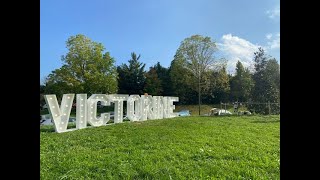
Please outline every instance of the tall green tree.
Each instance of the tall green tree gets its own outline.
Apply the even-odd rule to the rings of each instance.
[[[125,64],[123,64],[117,67],[117,71],[119,75],[118,83],[119,89],[118,93],[127,94],[144,94],[144,89],[146,77],[145,79],[145,74],[144,67],[145,69],[145,64],[141,62],[139,62],[139,60],[141,56],[137,56],[133,51],[131,54],[131,58],[129,61],[128,59],[129,65]]]
[[[210,89],[213,99],[212,103],[216,104],[222,102],[226,102],[229,100],[230,86],[229,79],[229,75],[227,74],[226,67],[227,66],[226,61],[222,66],[221,68],[213,70],[211,76],[210,81],[211,87]]]
[[[266,95],[269,90],[268,86],[269,86],[266,75],[266,68],[268,60],[269,57],[265,54],[264,49],[263,49],[260,47],[257,52],[254,53],[254,65],[255,71],[253,75],[253,79],[255,83],[252,94],[252,100],[261,103],[268,102],[269,100],[267,96]]]
[[[254,84],[255,84],[253,89],[252,96],[252,101],[262,103],[269,103],[267,102],[276,103],[280,103],[280,68],[278,63],[275,59],[271,59],[265,54],[263,49],[259,48],[258,52],[255,53],[254,61],[255,63],[255,71],[253,75]],[[268,113],[268,108],[265,106],[254,106],[250,109],[254,109],[255,112],[260,113],[264,113],[264,114]]]
[[[90,39],[82,34],[78,34],[69,38],[66,43],[68,52],[65,56],[62,56],[63,66],[60,68],[53,71],[48,77],[46,83],[47,88],[46,89],[52,93],[85,93],[89,94],[100,93],[106,93],[108,94],[117,92],[117,75],[114,58],[111,57],[109,52],[104,52],[105,48],[101,43],[95,42]]]
[[[144,89],[144,92],[148,93],[148,94],[157,96],[161,95],[163,91],[162,86],[162,82],[158,77],[158,75],[156,69],[154,67],[150,67],[149,71],[146,74],[146,81]]]
[[[217,50],[216,42],[211,41],[211,37],[204,37],[200,35],[194,35],[187,38],[182,41],[176,53],[176,56],[181,58],[182,61],[181,64],[186,71],[192,75],[192,78],[188,79],[187,83],[194,91],[198,92],[199,113],[200,115],[200,107],[201,93],[208,89],[208,84],[210,73],[207,72],[211,69],[215,67],[217,60],[214,56]]]
[[[236,71],[235,76],[232,77],[230,81],[230,93],[232,101],[236,101],[245,102],[249,100],[254,83],[252,77],[252,76],[248,68],[244,68],[244,67],[240,61],[238,61],[236,65]]]
[[[162,93],[159,95],[166,96],[171,96],[172,94],[172,85],[169,72],[169,68],[164,68],[166,67],[161,66],[160,62],[156,62],[158,63],[152,67],[156,70],[159,80],[161,81]]]
[[[169,70],[170,80],[172,87],[172,95],[179,97],[179,104],[196,104],[198,101],[198,93],[193,89],[192,89],[188,83],[189,80],[193,78],[192,74],[182,65],[183,61],[182,57],[177,54],[174,56],[174,60],[171,63]]]
[[[180,45],[176,53],[177,56],[181,57],[182,61],[181,64],[188,72],[192,74],[193,78],[189,82],[190,87],[194,89],[195,91],[199,92],[199,84],[207,80],[208,76],[207,71],[213,68],[217,61],[214,57],[214,53],[218,50],[215,42],[212,42],[210,37],[204,37],[200,35],[194,35],[190,37],[183,40]]]
[[[266,65],[266,73],[265,71],[266,77],[266,82],[268,82],[268,90],[266,93],[267,100],[274,103],[280,103],[280,66],[277,61],[277,60],[273,58],[268,61]]]

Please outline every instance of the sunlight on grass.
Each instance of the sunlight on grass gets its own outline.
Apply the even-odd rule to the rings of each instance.
[[[150,120],[142,122],[127,122],[115,125],[84,129],[60,134],[55,133],[52,126],[41,126],[40,131],[40,173],[41,179],[208,179],[280,179],[280,115],[275,116],[241,116],[219,117],[180,117],[171,119],[155,120]]]

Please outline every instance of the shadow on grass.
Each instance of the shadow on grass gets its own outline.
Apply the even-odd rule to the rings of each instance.
[[[257,121],[253,121],[250,123],[277,123],[281,121],[279,120],[261,120]]]
[[[45,126],[40,126],[40,132],[52,133],[56,131],[55,130],[53,126],[51,125],[47,125],[49,126],[43,125]],[[67,129],[72,129],[76,128],[76,125],[74,124],[69,124],[67,127]],[[87,124],[87,127],[89,128],[92,126],[89,124]],[[107,124],[107,125],[114,124],[113,121],[112,122]]]
[[[48,133],[51,132],[55,132],[55,130],[53,126],[49,125],[48,126],[45,125],[41,127],[40,125],[40,132],[44,132]],[[69,124],[67,128],[68,129],[72,129],[76,127],[76,125],[74,124],[69,125],[71,124]]]
[[[40,132],[48,132],[46,133],[51,132],[55,132],[54,128],[53,127],[51,128],[40,128]]]

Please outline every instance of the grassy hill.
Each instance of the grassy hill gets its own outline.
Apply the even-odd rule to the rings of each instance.
[[[40,127],[41,134],[40,139],[40,173],[41,179],[209,179],[280,179],[280,173],[280,129],[280,115],[276,116],[248,116],[202,117],[180,117],[171,119],[155,120],[150,120],[142,122],[130,122],[94,128],[88,128],[60,134],[53,132],[53,126],[44,126]]]

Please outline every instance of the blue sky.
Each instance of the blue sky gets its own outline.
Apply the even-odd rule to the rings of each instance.
[[[153,65],[158,61],[165,67],[169,66],[177,49],[182,41],[191,35],[198,34],[209,37],[218,44],[220,54],[228,60],[228,72],[234,71],[236,61],[240,59],[246,67],[252,65],[253,52],[262,45],[268,54],[274,57],[280,62],[280,0],[274,0],[191,0],[118,0],[40,0],[40,81],[52,71],[62,66],[61,56],[67,54],[66,42],[69,37],[78,34],[83,34],[94,41],[102,43],[106,49],[116,61],[116,66],[126,62],[130,59],[131,51],[141,55],[141,59],[148,67]]]

